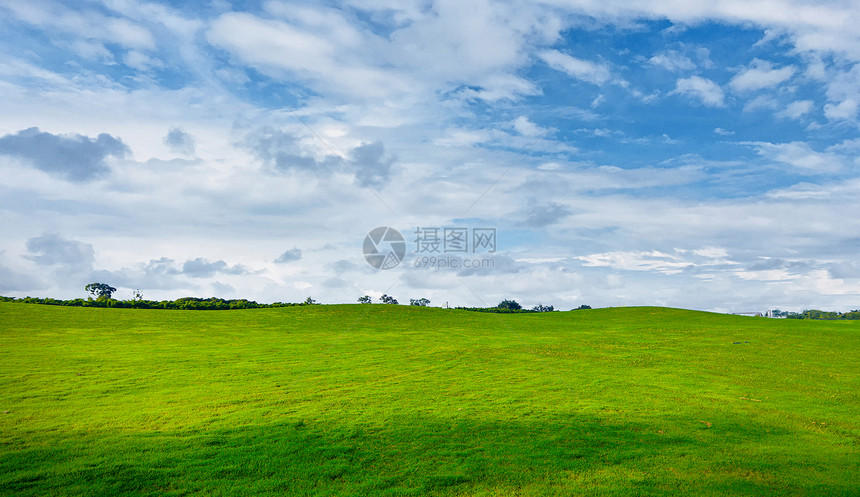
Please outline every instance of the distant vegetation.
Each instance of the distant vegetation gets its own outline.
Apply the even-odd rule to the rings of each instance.
[[[380,297],[380,301],[384,304],[390,304],[395,305],[399,304],[399,303],[395,297],[384,294]]]
[[[804,310],[802,313],[788,312],[777,310],[772,311],[773,317],[782,317],[790,319],[805,319],[828,320],[856,320],[860,319],[860,310],[853,310],[849,312],[840,313],[840,312],[816,310],[815,308],[810,310]]]
[[[0,302],[11,302],[78,307],[96,307],[189,310],[218,310],[272,308],[311,305],[317,305],[317,301],[310,297],[300,303],[292,303],[276,302],[268,304],[242,299],[233,299],[185,297],[171,301],[167,300],[157,301],[143,299],[140,290],[134,290],[133,298],[128,300],[119,300],[111,298],[116,289],[104,283],[90,283],[84,288],[92,297],[67,300],[48,298],[25,297],[21,298],[0,296]],[[860,309],[847,312],[825,311],[814,309],[805,310],[799,313],[776,310],[770,311],[774,318],[824,320],[860,320]],[[455,307],[455,309],[489,313],[525,313],[552,312],[556,310],[552,305],[539,304],[530,309],[525,309],[516,300],[505,299],[494,307]],[[410,299],[410,306],[428,306],[431,301],[425,298]],[[400,304],[395,297],[385,294],[378,299],[384,304]],[[371,304],[373,299],[367,295],[358,298],[358,303]],[[581,305],[571,310],[585,310],[592,309],[590,305]]]
[[[110,299],[112,295],[117,289],[109,285],[102,283],[92,283],[85,286],[85,290],[91,294],[95,298],[102,298],[102,297]],[[135,296],[139,295],[136,292]]]
[[[522,309],[522,307],[519,303],[514,300],[509,300],[507,299],[500,302],[496,307],[500,309],[509,309],[507,310],[517,311]]]
[[[456,307],[456,309],[478,312],[495,313],[527,313],[552,312],[555,310],[553,306],[546,306],[539,304],[531,309],[524,309],[519,303],[514,300],[506,300],[501,301],[496,307],[485,308],[475,307]]]
[[[311,299],[302,303],[289,303],[277,302],[269,304],[260,303],[243,299],[232,299],[228,300],[214,297],[208,299],[192,297],[185,297],[170,301],[166,300],[156,301],[140,299],[124,300],[119,300],[103,297],[96,298],[63,300],[50,298],[37,298],[31,297],[17,298],[0,296],[0,302],[12,302],[77,307],[99,307],[122,308],[157,309],[180,310],[219,310],[242,309],[270,308],[313,305],[317,303]]]

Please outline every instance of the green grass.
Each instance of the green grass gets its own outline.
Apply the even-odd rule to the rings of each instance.
[[[58,307],[0,303],[0,495],[381,495],[860,495],[860,365],[860,323],[773,320],[658,308],[623,308],[557,313],[500,315],[417,307],[374,305],[315,306],[235,311],[163,311]]]

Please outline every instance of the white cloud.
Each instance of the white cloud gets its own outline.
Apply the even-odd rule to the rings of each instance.
[[[155,49],[155,41],[152,33],[145,28],[135,24],[128,20],[124,19],[113,19],[109,18],[104,20],[105,39],[135,49]]]
[[[728,253],[726,249],[721,247],[704,247],[706,248],[697,249],[693,250],[693,254],[712,259],[719,259],[728,257]]]
[[[597,267],[603,266],[621,270],[636,271],[652,271],[665,274],[678,274],[684,269],[692,267],[692,263],[683,260],[676,255],[653,250],[655,251],[618,251],[599,253],[578,257],[586,266]]]
[[[648,60],[650,64],[660,67],[672,72],[688,71],[696,69],[696,64],[690,59],[684,55],[674,50],[668,50],[668,51],[655,55]]]
[[[531,137],[540,136],[546,134],[548,130],[539,126],[531,121],[527,116],[520,116],[512,122],[513,128],[521,135]]]
[[[28,23],[74,35],[83,40],[96,40],[109,43],[114,43],[130,49],[151,50],[156,47],[155,39],[148,29],[127,19],[107,16],[90,9],[70,9],[60,4],[44,2],[28,2],[17,0],[10,0],[3,6],[20,19]]]
[[[757,271],[739,270],[735,273],[736,276],[744,280],[752,280],[769,282],[784,281],[790,281],[795,279],[796,275],[784,269],[776,269],[772,270],[761,270]]]
[[[156,60],[141,52],[135,50],[131,50],[122,58],[125,65],[143,72],[148,71],[153,68],[163,67],[163,65],[160,61]]]
[[[535,84],[528,80],[511,74],[492,74],[476,79],[477,88],[468,88],[459,92],[459,95],[466,99],[476,98],[491,103],[498,102],[504,100],[516,101],[525,96],[539,95],[541,91]]]
[[[834,120],[852,120],[856,118],[859,110],[860,110],[860,103],[852,98],[847,98],[836,105],[832,104],[826,104],[824,107],[825,116],[829,119]]]
[[[492,139],[492,135],[489,131],[485,130],[455,129],[450,129],[445,131],[444,135],[434,141],[434,144],[441,146],[452,147],[472,146],[490,141]]]
[[[585,0],[577,4],[577,10],[595,17],[612,20],[641,17],[652,19],[664,18],[677,23],[693,25],[710,20],[718,20],[730,23],[747,24],[773,29],[785,33],[799,50],[832,52],[860,61],[860,39],[856,27],[860,22],[860,12],[852,0],[837,0],[823,4],[811,4],[802,0],[759,0],[753,1],[717,0],[706,2],[668,2],[661,0],[648,0],[641,2],[631,2],[624,0]],[[567,5],[558,0],[556,4]]]
[[[333,57],[338,50],[327,37],[295,28],[286,22],[262,19],[247,13],[226,13],[214,21],[207,35],[210,41],[218,47],[228,50],[248,63],[262,67],[272,67],[315,74],[326,73],[337,68]]]
[[[19,158],[41,170],[74,181],[89,181],[110,173],[109,159],[125,157],[129,152],[129,147],[120,140],[104,132],[95,138],[79,135],[59,135],[41,131],[38,127],[34,127],[0,137],[0,154]]]
[[[855,120],[860,109],[860,62],[846,69],[830,72],[827,84],[827,97],[830,102],[824,106],[825,116],[831,120]]]
[[[195,140],[192,135],[178,128],[173,127],[168,133],[163,141],[171,151],[182,155],[191,156],[195,155]]]
[[[396,106],[406,116],[415,105],[430,105],[437,91],[448,92],[458,87],[463,89],[456,95],[493,102],[539,94],[539,88],[516,72],[530,62],[525,49],[535,40],[555,40],[561,26],[551,15],[541,10],[513,4],[498,4],[486,1],[468,3],[445,1],[436,4],[433,9],[407,9],[401,12],[406,18],[386,38],[365,27],[348,21],[341,11],[322,7],[302,7],[280,2],[266,3],[266,11],[276,18],[233,12],[225,13],[213,22],[206,36],[212,44],[231,53],[240,60],[274,77],[296,76],[326,97],[361,98]]]
[[[792,77],[796,71],[795,66],[788,66],[777,69],[773,68],[773,66],[770,62],[757,59],[754,59],[749,68],[743,70],[734,76],[729,83],[730,88],[738,92],[746,92],[759,90],[776,86],[786,81]]]
[[[692,77],[678,79],[676,83],[676,88],[672,93],[685,95],[699,99],[704,105],[712,107],[720,107],[724,105],[724,93],[718,84],[711,80],[697,76],[690,76]]]
[[[785,109],[777,113],[777,116],[793,119],[798,119],[812,110],[814,102],[810,100],[801,100],[799,101],[795,101],[787,105]]]
[[[808,143],[802,142],[779,143],[757,142],[747,142],[746,144],[754,147],[761,156],[774,161],[791,166],[801,173],[815,174],[820,173],[832,173],[840,170],[843,166],[845,160],[843,156],[830,152],[815,152]]]
[[[779,101],[774,97],[768,94],[761,94],[750,100],[744,105],[743,110],[745,112],[752,112],[760,110],[777,110],[780,106]]]
[[[611,75],[607,65],[593,62],[581,59],[562,53],[557,50],[546,50],[538,53],[538,57],[551,67],[556,70],[563,72],[574,78],[597,85],[602,85],[610,79]]]

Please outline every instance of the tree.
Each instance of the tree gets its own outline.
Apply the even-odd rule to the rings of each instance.
[[[591,306],[586,305],[582,305],[578,307],[572,310],[581,310],[592,309]]]
[[[506,300],[501,301],[497,306],[497,308],[513,310],[518,310],[522,309],[522,306],[514,300]]]
[[[384,294],[380,297],[380,301],[385,304],[398,304],[398,301],[393,297],[386,294]]]
[[[313,298],[309,296],[304,302],[303,304],[306,305],[313,305],[318,304]]]
[[[131,298],[135,301],[139,301],[143,300],[143,296],[140,290],[139,289],[135,289],[133,292],[133,297]]]
[[[111,299],[112,293],[117,291],[117,289],[106,284],[102,283],[91,283],[85,286],[85,290],[97,299],[102,298]]]
[[[372,303],[372,299],[369,295],[365,295],[363,296],[358,298],[358,303],[365,304],[370,304]]]
[[[410,305],[413,306],[428,306],[430,302],[428,299],[424,298],[419,298],[421,299],[410,299]]]
[[[552,312],[554,311],[554,307],[550,305],[551,306],[545,306],[541,304],[539,304],[531,309],[533,310],[531,311],[538,312]]]

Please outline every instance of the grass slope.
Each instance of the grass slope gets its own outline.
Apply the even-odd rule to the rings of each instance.
[[[157,311],[0,304],[0,495],[572,495],[857,495],[860,491],[860,428],[858,402],[859,323],[770,320],[658,308],[622,308],[560,313],[501,315],[405,306],[353,305],[231,311]]]

